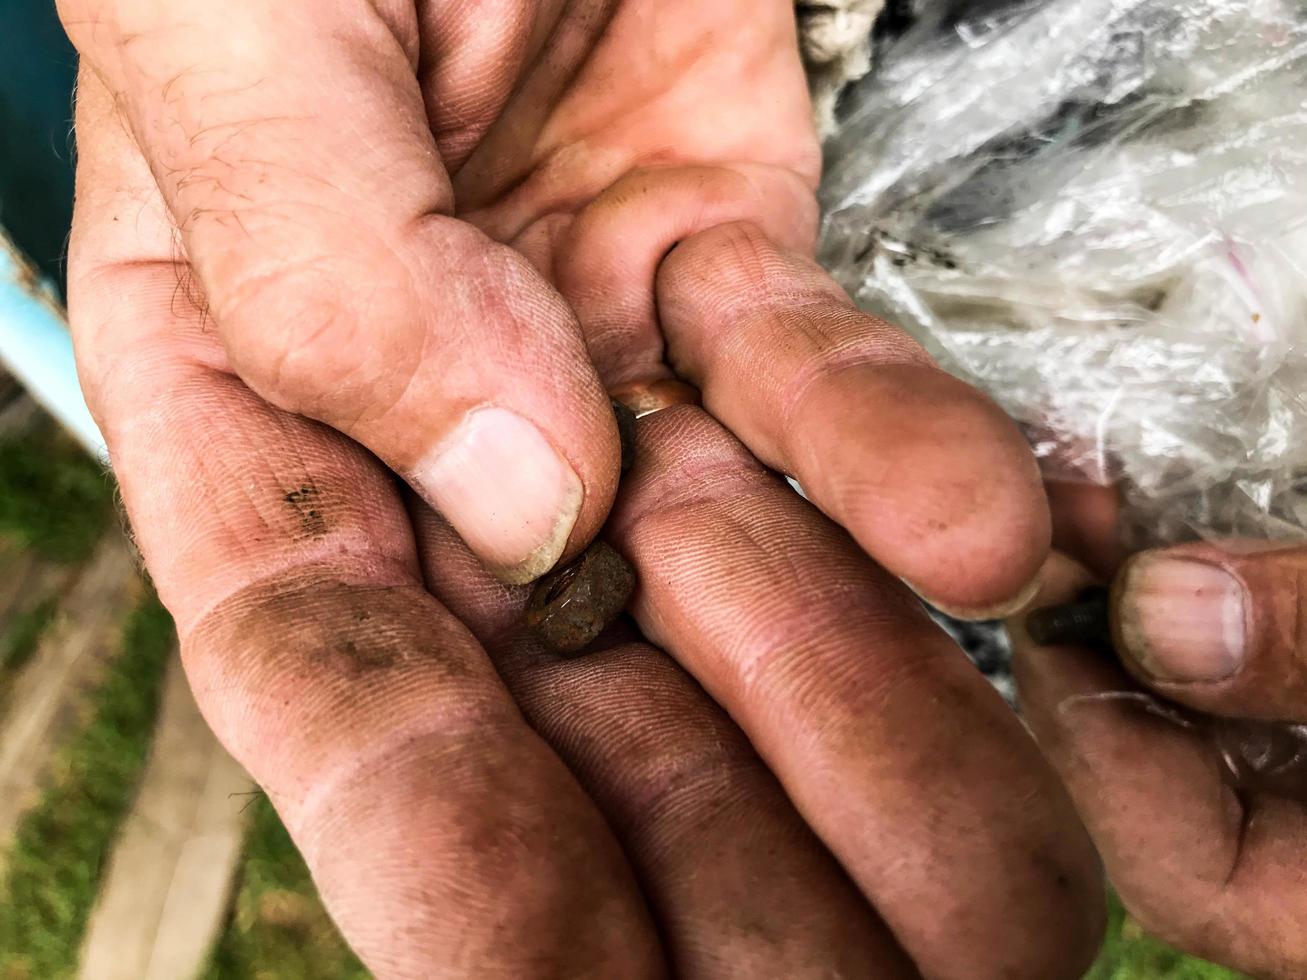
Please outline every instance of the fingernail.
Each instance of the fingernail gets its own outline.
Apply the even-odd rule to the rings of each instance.
[[[1119,606],[1121,638],[1128,653],[1148,675],[1159,680],[1184,683],[1214,682],[1230,677],[1241,668],[1245,653],[1245,596],[1243,586],[1236,578],[1216,565],[1190,560],[1146,556],[1136,561],[1126,572]]]
[[[1043,576],[1037,576],[1011,599],[988,606],[978,607],[970,607],[941,603],[909,582],[905,583],[915,592],[938,610],[955,619],[963,621],[980,622],[1006,619],[1019,613],[1032,603],[1039,592]]]
[[[575,472],[535,425],[514,412],[494,407],[474,410],[417,469],[414,484],[441,512],[481,561],[503,581],[516,584],[532,581],[553,567],[561,556],[580,510],[584,490]]]

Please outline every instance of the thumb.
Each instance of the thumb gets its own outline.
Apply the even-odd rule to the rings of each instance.
[[[1307,544],[1234,541],[1221,543],[1199,543],[1145,552],[1132,558],[1119,575],[1113,590],[1113,635],[1122,662],[1140,681],[1177,702],[1208,713],[1253,719],[1307,721]]]
[[[115,286],[124,270],[150,266],[181,275],[187,289],[161,299],[164,306],[194,298],[223,348],[213,367],[232,372],[272,406],[325,423],[368,449],[445,516],[485,565],[507,582],[529,582],[590,541],[607,516],[618,480],[618,439],[610,407],[571,309],[523,257],[453,216],[454,196],[431,130],[402,30],[367,1],[215,4],[197,0],[119,4],[103,0],[61,0],[60,10],[83,59],[78,115],[79,180],[70,267],[72,316],[82,363],[109,358],[124,337],[98,329],[123,303]]]

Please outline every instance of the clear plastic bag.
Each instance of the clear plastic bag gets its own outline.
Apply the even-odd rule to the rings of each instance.
[[[1050,474],[1121,485],[1135,544],[1155,544],[1203,536],[1307,537],[1307,296],[1307,3],[1294,0],[993,0],[966,5],[926,0],[913,26],[878,50],[874,71],[846,94],[839,132],[829,144],[822,259],[863,306],[913,331],[948,368],[989,391],[1025,428]]]

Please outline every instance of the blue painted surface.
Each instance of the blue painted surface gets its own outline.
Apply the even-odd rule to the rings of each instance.
[[[75,56],[57,20],[52,0],[0,0],[0,223],[17,249],[0,232],[0,362],[90,451],[103,457],[104,442],[86,407],[76,375],[72,347],[57,294],[62,278],[64,249],[71,215],[73,180],[70,128],[72,91],[76,67]],[[30,256],[35,268],[18,255]]]
[[[104,441],[86,406],[77,377],[71,341],[53,286],[38,280],[36,270],[25,263],[0,234],[0,359],[29,392],[93,454],[102,459],[107,458]]]

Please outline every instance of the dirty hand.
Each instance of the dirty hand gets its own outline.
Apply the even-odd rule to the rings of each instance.
[[[188,672],[209,723],[272,797],[347,936],[379,976],[654,975],[668,963],[685,975],[1073,976],[1093,950],[1100,908],[1093,857],[1065,798],[1015,719],[919,610],[897,575],[947,605],[977,612],[1007,605],[1025,593],[1048,547],[1048,514],[1021,438],[988,401],[935,369],[919,349],[887,325],[860,314],[811,261],[817,157],[787,0],[417,4],[64,0],[60,11],[84,58],[78,109],[79,190],[70,264],[70,308],[85,389],[106,436],[144,555],[179,628]],[[642,422],[642,455],[608,533],[642,578],[633,610],[643,641],[570,663],[539,657],[510,629],[522,597],[480,570],[525,580],[583,545],[605,520],[617,480],[617,440],[603,387],[671,375],[699,383],[711,414],[684,406]],[[792,493],[750,454],[799,478],[824,515]],[[401,495],[392,468],[422,499]]]
[[[1136,700],[1101,697],[1108,692],[1151,690],[1188,709],[1227,718],[1307,723],[1307,546],[1228,541],[1160,549],[1132,557],[1118,581],[1114,600],[1117,640],[1124,670],[1103,653],[1075,647],[1036,648],[1018,623],[1013,630],[1020,699],[1029,724],[1066,781],[1124,903],[1146,929],[1188,951],[1261,977],[1307,976],[1307,937],[1301,912],[1307,905],[1307,806],[1264,791],[1235,790],[1223,780],[1217,745],[1206,726],[1188,727]],[[1097,571],[1099,582],[1120,564],[1110,543],[1115,504],[1106,493],[1062,491],[1059,523],[1068,533],[1058,542]],[[1070,601],[1097,577],[1067,557],[1053,556],[1036,607]],[[1255,752],[1257,745],[1227,741],[1224,746]]]

